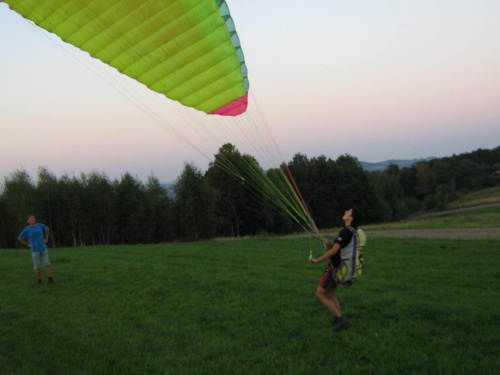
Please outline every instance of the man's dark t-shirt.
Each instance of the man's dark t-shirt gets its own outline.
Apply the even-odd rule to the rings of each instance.
[[[344,227],[338,234],[336,240],[335,238],[335,243],[339,244],[341,249],[345,247],[351,242],[353,234],[351,230],[346,227]],[[341,258],[340,254],[340,250],[339,249],[330,259],[331,263],[334,268],[336,268],[340,266]]]

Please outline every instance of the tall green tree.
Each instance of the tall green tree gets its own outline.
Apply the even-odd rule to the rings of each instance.
[[[26,216],[31,213],[35,213],[36,203],[34,197],[35,187],[32,177],[23,169],[19,169],[14,172],[4,179],[3,189],[4,205],[4,214],[7,219],[5,234],[7,238],[7,243],[8,247],[14,247],[17,243],[17,236],[26,225]]]
[[[88,214],[84,217],[88,230],[88,241],[92,244],[110,244],[113,236],[117,229],[117,201],[116,192],[112,183],[104,173],[94,171],[86,175],[82,175],[82,182],[84,186],[85,194],[85,199],[83,203],[84,211]]]
[[[315,185],[315,182],[312,176],[312,164],[314,164],[305,154],[298,153],[293,156],[292,160],[287,164],[299,189],[307,204],[310,205],[310,198],[312,195],[312,191]]]
[[[9,244],[11,240],[9,238],[8,229],[9,223],[6,206],[6,199],[3,193],[3,187],[0,191],[1,192],[0,197],[0,248],[10,248]]]
[[[428,162],[424,161],[420,161],[415,165],[416,171],[416,177],[417,181],[416,192],[417,196],[421,199],[424,199],[426,195],[430,195],[435,190],[436,184],[434,173]]]
[[[152,227],[151,240],[156,243],[170,241],[175,239],[175,233],[172,207],[173,203],[167,194],[167,190],[162,186],[157,178],[149,175],[146,186],[146,195],[149,202],[148,204],[150,208],[150,220]]]
[[[117,231],[118,239],[118,243],[127,244],[145,243],[149,242],[153,231],[152,225],[149,219],[149,212],[150,208],[147,200],[143,183],[139,180],[127,172],[122,176],[120,181],[116,183],[117,215],[117,222],[118,226]]]
[[[385,221],[390,221],[399,219],[400,211],[402,203],[401,199],[403,192],[398,179],[400,168],[395,164],[389,166],[386,171],[376,171],[368,174],[370,184],[373,188],[377,197],[382,203],[379,214],[381,219]]]
[[[339,182],[341,170],[335,161],[322,155],[316,158],[310,159],[311,167],[311,182],[313,186],[311,189],[310,204],[310,208],[318,226],[323,228],[327,227],[331,227],[339,225],[342,216],[340,213],[343,207],[342,198],[338,196]]]
[[[83,203],[85,199],[84,186],[80,180],[74,176],[70,177],[68,174],[63,174],[58,181],[59,198],[61,199],[62,209],[53,221],[58,224],[53,226],[55,240],[65,246],[82,246],[86,245],[85,236],[84,218],[86,214]]]
[[[216,229],[217,235],[228,236],[236,236],[251,235],[265,231],[268,210],[267,205],[273,204],[263,194],[262,190],[266,175],[255,159],[251,155],[241,154],[233,144],[225,144],[219,150],[210,164],[205,176],[214,198]]]
[[[60,212],[62,212],[61,205],[61,200],[58,194],[59,191],[58,186],[58,182],[56,176],[48,171],[48,169],[44,167],[39,167],[38,172],[38,177],[35,192],[35,197],[37,209],[36,210],[37,215],[43,218],[43,222],[50,228],[52,229],[50,233],[50,240],[53,247],[56,246],[54,235],[54,229],[55,219]]]
[[[176,221],[177,232],[180,237],[186,240],[198,240],[211,238],[215,230],[214,221],[214,215],[212,195],[208,186],[201,172],[197,167],[190,163],[185,163],[184,168],[181,174],[176,180],[174,184],[175,200],[174,206]]]
[[[341,202],[343,206],[342,210],[352,206],[357,206],[363,210],[365,215],[364,223],[373,222],[379,220],[379,215],[382,205],[369,181],[367,172],[362,167],[358,159],[350,155],[342,155],[337,160],[337,164],[340,169],[340,176],[338,188],[336,190],[337,199]]]

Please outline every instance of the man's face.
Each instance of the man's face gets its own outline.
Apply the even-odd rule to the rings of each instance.
[[[28,222],[29,225],[33,225],[37,222],[36,221],[35,215],[34,217],[33,215],[29,217],[27,222]]]
[[[343,221],[347,223],[348,222],[349,222],[349,224],[352,219],[352,209],[351,209],[344,211]]]

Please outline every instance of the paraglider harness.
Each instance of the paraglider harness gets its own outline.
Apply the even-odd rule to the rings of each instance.
[[[336,284],[342,286],[347,287],[353,284],[358,279],[362,272],[363,262],[363,249],[366,242],[366,237],[364,233],[361,229],[356,229],[350,226],[346,227],[352,232],[352,239],[348,245],[340,249],[340,263],[338,267],[333,267],[331,259],[328,267],[332,277]]]

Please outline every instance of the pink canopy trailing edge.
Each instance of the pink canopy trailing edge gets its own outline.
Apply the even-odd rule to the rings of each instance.
[[[246,111],[248,103],[248,93],[243,96],[223,106],[212,112],[212,114],[222,115],[227,116],[236,116]]]

